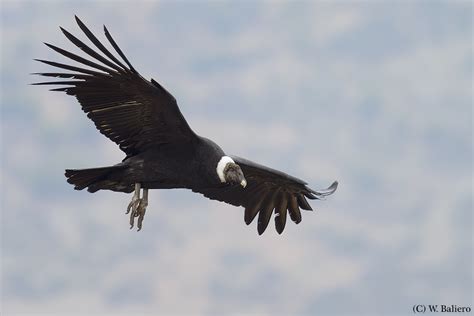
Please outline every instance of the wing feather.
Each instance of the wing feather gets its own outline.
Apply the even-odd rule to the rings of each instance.
[[[310,206],[308,202],[305,198],[303,194],[299,193],[301,194],[297,194],[297,198],[298,204],[299,207],[305,210],[311,211],[313,210],[311,206]]]
[[[70,41],[95,61],[90,60],[58,47],[51,44],[44,43],[50,48],[62,55],[91,69],[39,59],[37,61],[59,68],[75,72],[73,73],[46,72],[34,73],[42,76],[73,80],[54,81],[34,83],[38,85],[61,85],[51,90],[65,92],[69,95],[75,96],[81,105],[82,109],[93,122],[99,131],[118,145],[129,156],[139,153],[150,147],[166,143],[184,143],[191,142],[197,139],[197,135],[192,131],[180,111],[174,97],[154,80],[148,81],[138,74],[110,34],[108,30],[104,27],[105,36],[115,50],[125,63],[120,62],[97,38],[85,25],[80,19],[76,17],[77,24],[91,42],[104,56],[63,28],[60,29]]]
[[[257,226],[257,230],[260,236],[265,231],[269,223],[275,204],[275,196],[278,192],[278,190],[273,191],[275,192],[270,192],[268,193],[266,198],[262,204],[260,209]]]
[[[120,56],[126,63],[133,72],[137,72],[136,71],[122,51],[116,43],[115,41],[108,30],[104,24],[103,29],[104,27],[104,32],[107,38],[117,52]]]
[[[280,234],[282,233],[284,229],[286,224],[287,210],[287,200],[286,195],[281,192],[279,192],[279,194],[276,205],[278,206],[275,209],[275,227],[278,233]]]
[[[110,69],[94,62],[88,60],[82,57],[72,53],[53,45],[48,43],[43,43],[47,46],[53,50],[64,56],[83,64],[103,71],[109,73],[113,73],[113,70]]]
[[[83,73],[92,75],[98,77],[102,76],[110,78],[111,77],[108,73],[103,73],[87,69],[69,65],[64,64],[45,60],[39,59],[33,59],[36,61],[58,68],[60,68],[68,70],[75,71]],[[33,73],[36,74],[41,74],[39,73]]]
[[[301,222],[302,216],[300,208],[304,210],[313,210],[306,199],[321,199],[328,195],[333,194],[337,187],[337,182],[334,182],[328,189],[317,191],[310,189],[303,180],[294,177],[280,171],[269,168],[239,157],[233,156],[231,157],[241,168],[247,181],[247,186],[245,189],[237,185],[211,189],[193,188],[193,191],[204,194],[208,198],[221,201],[237,206],[241,206],[245,207],[244,220],[248,226],[258,214],[257,230],[260,235],[266,230],[273,210],[275,214],[275,228],[280,235],[285,227],[288,212],[293,222],[297,224]]]
[[[125,70],[128,68],[120,62],[97,38],[85,25],[76,15],[75,17],[76,21],[79,26],[93,44],[115,63]],[[133,69],[133,67],[130,68]]]
[[[244,220],[247,225],[248,225],[253,221],[256,216],[265,197],[266,190],[264,186],[262,185],[261,185],[259,190],[255,191],[252,195],[250,195],[245,207]]]
[[[302,218],[300,208],[299,210],[296,196],[288,194],[287,199],[288,197],[288,204],[289,208],[288,209],[291,220],[297,224],[301,222]]]
[[[106,65],[114,69],[119,72],[127,72],[127,68],[124,69],[103,57],[88,46],[76,37],[63,28],[61,26],[60,29],[63,33],[70,41],[87,54],[92,57]]]

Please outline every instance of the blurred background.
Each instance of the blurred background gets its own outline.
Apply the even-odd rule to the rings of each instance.
[[[472,122],[472,1],[313,2],[123,1],[1,1],[1,159],[2,315],[28,314],[167,315],[410,315],[414,304],[454,304],[473,307]],[[186,190],[152,191],[143,231],[130,231],[125,211],[132,195],[108,192],[89,193],[75,191],[65,180],[64,169],[104,166],[116,163],[124,157],[116,145],[97,132],[74,98],[29,84],[39,79],[28,74],[53,69],[31,59],[67,60],[41,44],[45,41],[79,53],[78,49],[61,34],[58,25],[85,39],[73,19],[76,13],[99,38],[105,40],[101,26],[105,24],[137,70],[146,78],[154,78],[174,94],[188,123],[199,134],[215,140],[227,153],[242,156],[305,179],[313,189],[322,189],[337,179],[341,183],[337,192],[325,201],[313,201],[314,212],[305,212],[299,226],[290,221],[281,237],[271,224],[263,236],[257,235],[255,222],[248,226],[243,223],[243,209],[212,201]]]

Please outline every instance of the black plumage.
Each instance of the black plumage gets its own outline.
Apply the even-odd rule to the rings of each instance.
[[[103,56],[63,28],[60,29],[70,41],[95,60],[90,60],[50,44],[44,43],[58,53],[83,65],[75,66],[37,59],[41,62],[70,72],[35,73],[42,76],[58,78],[65,80],[34,83],[38,85],[57,85],[61,86],[50,90],[64,92],[77,98],[83,110],[101,133],[116,143],[126,155],[122,162],[114,166],[77,170],[66,170],[67,181],[80,190],[87,188],[91,192],[110,190],[129,193],[135,191],[134,197],[127,210],[132,210],[130,221],[132,227],[137,216],[140,230],[148,201],[148,189],[188,188],[209,198],[245,208],[244,219],[246,224],[250,224],[258,214],[257,233],[262,234],[267,227],[273,212],[277,232],[281,234],[285,228],[287,213],[296,224],[301,221],[301,209],[312,210],[307,199],[320,199],[333,193],[337,187],[336,181],[327,190],[315,191],[309,188],[306,182],[281,172],[236,156],[227,156],[217,144],[193,132],[180,112],[175,98],[155,80],[146,80],[136,71],[113,39],[104,25],[104,30],[106,37],[123,62],[111,53],[76,16],[77,23],[86,36]],[[143,188],[143,197],[139,196]]]
[[[299,208],[312,211],[311,207],[308,203],[306,199],[321,199],[333,193],[337,187],[337,182],[335,182],[328,188],[324,190],[315,191],[307,187],[307,183],[299,179],[279,171],[257,164],[246,159],[235,156],[231,156],[235,163],[241,167],[247,181],[247,185],[244,189],[240,186],[234,186],[206,188],[201,187],[193,188],[193,191],[201,193],[208,198],[225,202],[237,206],[243,206],[245,209],[244,219],[247,225],[251,223],[259,212],[258,223],[257,227],[259,234],[263,233],[267,227],[273,210],[275,210],[275,223],[276,229],[280,234],[285,227],[287,211],[288,210],[291,220],[298,224],[301,220],[301,213]]]

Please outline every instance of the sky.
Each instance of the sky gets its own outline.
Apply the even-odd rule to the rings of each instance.
[[[182,1],[110,1],[90,2],[68,1],[1,1],[1,315],[408,315],[415,304],[443,304],[473,307],[472,95],[473,73],[473,6],[471,1],[258,2]],[[338,179],[339,190],[324,201],[311,201],[315,212],[304,212],[301,224],[288,223],[282,236],[276,233],[272,221],[264,235],[258,236],[255,222],[248,226],[243,222],[243,209],[210,200],[186,190],[152,190],[142,232],[130,231],[125,210],[132,196],[124,193],[75,191],[65,180],[64,170],[112,165],[124,158],[117,146],[97,132],[73,97],[28,84],[38,80],[29,73],[53,70],[32,58],[67,61],[42,44],[47,42],[79,52],[60,32],[59,25],[85,40],[74,20],[75,13],[103,41],[102,24],[106,25],[133,65],[145,78],[157,80],[177,98],[181,111],[194,131],[217,142],[227,153],[245,157],[304,179],[313,189],[322,189]]]

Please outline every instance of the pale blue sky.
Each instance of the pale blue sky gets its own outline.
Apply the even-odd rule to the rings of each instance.
[[[473,286],[472,147],[472,3],[468,1],[314,2],[152,2],[3,1],[1,5],[2,202],[2,314],[75,314],[248,315],[406,315],[415,303],[472,305]],[[272,225],[262,237],[257,235],[255,223],[247,227],[243,221],[243,210],[182,190],[152,192],[143,231],[129,231],[124,212],[132,196],[109,192],[75,192],[63,176],[64,169],[112,165],[124,157],[116,146],[96,131],[73,98],[27,84],[35,80],[29,73],[51,69],[31,60],[35,58],[65,61],[41,43],[48,42],[77,52],[58,30],[60,25],[84,39],[74,21],[75,13],[103,40],[102,27],[105,23],[135,68],[147,78],[153,77],[175,95],[185,117],[196,132],[216,141],[226,151],[274,167],[306,180],[314,189],[324,188],[336,179],[341,183],[337,192],[325,201],[312,202],[315,212],[305,212],[299,226],[289,222],[283,235],[276,234]]]

